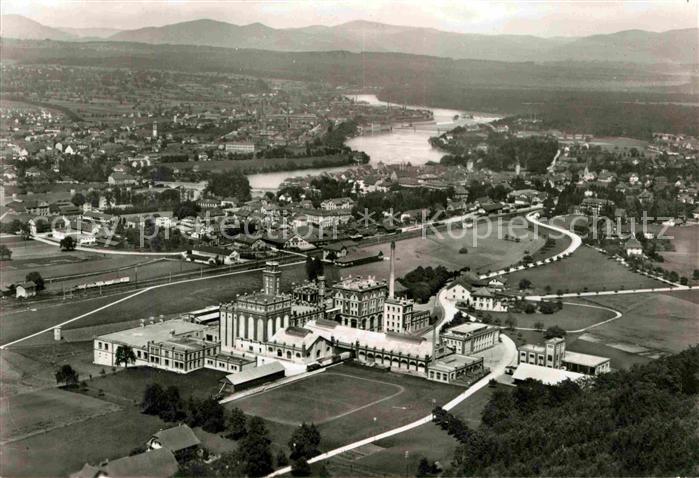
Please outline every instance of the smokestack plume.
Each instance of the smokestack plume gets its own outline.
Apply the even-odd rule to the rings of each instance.
[[[394,300],[395,292],[395,241],[391,241],[390,250],[390,264],[389,287],[389,298]]]

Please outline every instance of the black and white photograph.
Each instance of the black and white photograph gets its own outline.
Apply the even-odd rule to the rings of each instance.
[[[0,476],[10,478],[240,478],[644,477],[699,476],[699,3],[690,0],[2,0],[0,14]]]

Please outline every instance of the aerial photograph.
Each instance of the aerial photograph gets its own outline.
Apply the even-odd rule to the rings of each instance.
[[[699,477],[699,0],[3,0],[0,9],[0,477],[16,478],[329,477]]]

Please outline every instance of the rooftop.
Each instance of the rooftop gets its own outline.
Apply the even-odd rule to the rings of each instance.
[[[185,424],[180,424],[180,425],[167,429],[159,431],[153,435],[153,438],[157,439],[161,446],[173,452],[176,452],[181,450],[199,445],[200,441],[189,426]]]
[[[226,376],[225,379],[233,385],[240,385],[259,378],[285,371],[285,369],[281,363],[275,361],[252,368],[247,369],[237,373],[233,373]]]
[[[384,281],[379,281],[372,277],[365,277],[357,276],[355,277],[348,277],[333,285],[332,287],[350,290],[363,290],[367,289],[387,287],[387,283]]]
[[[137,327],[99,336],[98,339],[111,342],[119,342],[135,347],[144,348],[149,341],[160,342],[170,340],[174,337],[181,335],[205,330],[207,326],[186,321],[179,319],[174,319],[167,321],[154,323],[141,327]]]
[[[353,344],[357,342],[362,346],[390,352],[422,357],[433,354],[433,345],[430,341],[422,337],[416,337],[390,333],[374,332],[340,325],[336,321],[318,320],[309,322],[304,326],[309,329],[328,340],[332,338],[343,343],[349,343]]]
[[[467,335],[471,334],[475,332],[482,331],[486,330],[490,328],[488,325],[480,323],[474,322],[476,323],[465,323],[448,329],[448,333],[452,333],[462,335]]]
[[[566,351],[563,361],[589,367],[595,367],[600,365],[610,360],[609,358],[581,353]]]
[[[560,369],[551,368],[529,364],[520,363],[513,375],[513,379],[516,381],[522,381],[530,378],[536,380],[540,381],[546,385],[555,385],[569,379],[570,380],[575,381],[585,377],[585,375]]]
[[[430,365],[430,370],[436,370],[444,372],[448,372],[458,370],[464,367],[482,360],[482,358],[468,356],[456,354],[452,354],[434,361]]]

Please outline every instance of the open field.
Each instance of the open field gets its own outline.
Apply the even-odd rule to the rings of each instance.
[[[116,411],[121,408],[114,404],[88,396],[75,394],[58,388],[50,388],[34,392],[0,399],[0,421],[2,425],[0,433],[0,442],[13,441],[32,434],[86,420],[96,416]]]
[[[1,369],[0,378],[1,396],[4,397],[48,387],[55,387],[55,381],[54,373],[62,364],[70,364],[78,373],[81,380],[88,380],[90,376],[96,377],[104,367],[93,364],[93,346],[92,335],[81,341],[71,342],[65,341],[57,342],[53,341],[37,345],[22,345],[15,348],[0,351]]]
[[[334,376],[329,383],[320,382],[323,388],[296,387],[294,406],[302,410],[309,402],[314,408],[331,407],[325,412],[318,412],[318,418],[326,418],[318,427],[322,436],[321,449],[326,450],[408,423],[426,415],[437,405],[443,404],[465,390],[461,387],[432,382],[416,377],[349,365],[339,365],[317,375],[340,374],[354,378],[349,380],[335,380]],[[266,420],[275,446],[285,448],[295,426],[278,422],[280,412],[274,409],[286,400],[286,386],[258,394],[246,400],[229,402],[226,407],[239,407],[245,411],[252,410]],[[353,397],[358,389],[364,394],[365,385],[357,385],[362,379],[380,382],[379,394],[363,395],[360,400]],[[289,418],[294,422],[307,416],[310,412],[296,409]],[[271,407],[254,407],[256,400],[267,400],[265,394],[272,394],[270,401]],[[371,403],[373,397],[384,400]],[[337,410],[345,410],[345,414],[337,415]],[[338,404],[340,400],[346,402]]]
[[[8,246],[13,252],[12,260],[0,263],[3,284],[18,283],[24,281],[26,274],[32,271],[39,271],[46,282],[47,288],[59,290],[77,285],[96,281],[128,276],[133,280],[144,280],[199,269],[200,265],[177,260],[145,255],[137,256],[104,254],[82,251],[62,252],[59,247],[36,241],[25,241],[20,238],[3,238],[2,243]],[[83,277],[70,277],[83,274],[89,274]]]
[[[408,476],[414,476],[420,459],[424,457],[431,461],[438,461],[446,467],[450,462],[458,442],[437,426],[430,423],[375,443],[371,446],[340,455],[329,462],[328,467],[331,473],[338,476],[348,476],[383,475],[396,476],[405,474],[407,464]],[[480,425],[482,411],[490,398],[494,389],[486,386],[450,412],[462,419],[470,427],[475,428]],[[407,461],[405,456],[408,452]]]
[[[96,376],[87,382],[89,388],[87,392],[71,392],[53,388],[30,392],[1,399],[2,437],[20,438],[0,448],[0,475],[5,476],[64,476],[81,468],[86,461],[93,464],[127,455],[135,448],[143,445],[154,432],[173,425],[164,422],[157,417],[141,414],[139,404],[146,386],[154,381],[164,386],[177,385],[184,399],[192,395],[205,399],[214,390],[222,373],[209,370],[201,370],[185,375],[145,368],[132,368],[102,377]],[[205,445],[216,452],[231,451],[236,446],[232,441],[195,429],[196,433]],[[25,438],[18,436],[29,432],[34,434]],[[97,398],[100,388],[104,394]]]
[[[589,341],[601,342],[614,348],[652,357],[662,354],[677,353],[692,345],[696,345],[699,335],[699,305],[696,301],[699,290],[685,291],[684,292],[609,296],[589,298],[589,302],[611,307],[621,311],[624,317],[591,330],[586,337]]]
[[[148,367],[132,367],[118,372],[93,378],[89,383],[91,389],[104,391],[106,401],[113,397],[140,403],[143,397],[143,393],[147,386],[154,383],[158,383],[164,388],[175,385],[180,391],[180,395],[186,400],[189,396],[204,399],[218,392],[219,386],[218,381],[226,375],[226,373],[208,369],[200,369],[187,374],[179,374]]]
[[[666,231],[665,235],[675,237],[670,241],[675,250],[660,253],[664,259],[664,263],[657,263],[658,266],[671,271],[676,271],[680,276],[684,276],[691,279],[695,269],[699,269],[699,225],[690,225],[692,226],[676,227],[671,228]]]
[[[65,476],[80,469],[86,461],[92,464],[108,459],[113,459],[128,455],[136,447],[144,445],[151,435],[167,425],[156,417],[141,414],[135,406],[120,411],[100,416],[75,424],[59,428],[15,442],[7,444],[0,448],[0,475],[5,476],[24,476],[28,477],[49,476]]]
[[[405,389],[401,386],[372,379],[361,378],[330,370],[275,389],[267,393],[236,401],[236,405],[250,415],[264,416],[268,420],[291,425],[298,425],[305,423],[321,424],[351,414],[356,411],[405,392]],[[350,391],[352,393],[336,393],[338,389]]]
[[[511,289],[515,290],[518,286],[520,280],[526,278],[531,281],[534,292],[544,294],[548,285],[551,289],[551,294],[559,290],[574,292],[605,290],[613,290],[662,287],[667,286],[660,282],[629,270],[615,261],[588,247],[582,246],[572,256],[553,263],[532,269],[514,272],[507,277]]]
[[[557,311],[553,314],[542,314],[538,312],[534,314],[518,313],[509,312],[505,313],[490,313],[493,319],[499,318],[503,325],[508,316],[515,318],[517,322],[516,327],[529,328],[533,328],[535,323],[541,322],[545,328],[556,325],[566,330],[577,330],[601,322],[614,316],[612,312],[607,310],[579,305],[568,302],[564,302],[563,309]]]
[[[155,316],[176,314],[231,300],[238,294],[261,289],[262,273],[253,271],[224,277],[212,278],[163,287],[144,293],[66,326],[66,328],[80,328],[88,325],[105,324]],[[128,292],[105,297],[98,297],[86,300],[61,302],[49,304],[32,304],[31,308],[5,313],[0,318],[0,343],[4,344],[85,313],[124,297],[133,292]],[[298,282],[305,278],[305,269],[303,265],[283,267],[282,287],[287,288],[294,282]],[[49,334],[44,334],[46,340],[54,340]]]
[[[65,254],[61,252],[59,247],[54,246],[44,243],[32,240],[25,240],[18,236],[5,236],[0,239],[0,243],[8,247],[12,252],[12,260],[3,264],[11,265],[14,261],[22,259],[59,256]],[[73,251],[69,255],[78,256],[85,254],[78,251]]]
[[[482,222],[470,229],[454,229],[454,238],[445,232],[399,241],[396,250],[396,273],[398,278],[419,266],[443,266],[451,270],[467,267],[479,272],[485,272],[489,270],[497,270],[520,261],[528,253],[532,253],[540,248],[545,242],[542,237],[535,238],[533,231],[528,231],[523,221],[513,224],[511,232],[507,231],[509,221],[503,221],[503,233],[499,235],[495,224],[489,232],[488,225]],[[388,263],[377,262],[339,270],[343,273],[375,275],[380,278],[388,276]],[[378,245],[365,246],[358,249],[363,252],[376,253],[381,250],[386,258],[390,255],[390,242]],[[520,243],[502,238],[507,233],[521,238]],[[463,246],[469,251],[465,254],[458,253]]]

